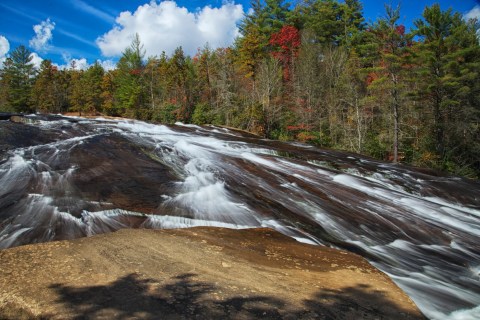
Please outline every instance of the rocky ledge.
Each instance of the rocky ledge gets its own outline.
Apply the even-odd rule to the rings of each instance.
[[[249,319],[256,318],[269,319],[425,319],[414,303],[384,274],[373,267],[363,258],[351,253],[319,246],[303,244],[269,229],[234,230],[202,227],[198,228],[170,230],[122,230],[118,232],[73,240],[23,246],[0,251],[0,319],[29,319]]]

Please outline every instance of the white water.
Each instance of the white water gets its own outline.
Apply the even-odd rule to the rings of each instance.
[[[209,226],[233,228],[268,227],[306,243],[340,246],[348,244],[363,250],[374,265],[385,272],[410,295],[424,313],[431,319],[478,319],[480,310],[480,248],[480,200],[477,195],[467,206],[447,191],[441,189],[442,184],[461,185],[459,180],[426,176],[373,161],[349,156],[332,156],[323,151],[313,154],[309,160],[286,158],[265,140],[251,141],[243,140],[241,133],[223,128],[206,128],[182,124],[179,128],[154,125],[136,121],[88,120],[79,124],[88,129],[84,135],[42,145],[13,150],[0,166],[0,208],[5,208],[14,200],[17,213],[0,232],[0,247],[24,244],[19,240],[35,234],[32,241],[46,241],[58,238],[60,231],[67,238],[91,235],[130,227],[130,217],[142,219],[141,228],[183,228],[197,226]],[[151,151],[153,157],[178,177],[167,191],[157,193],[159,215],[115,208],[114,204],[81,197],[72,178],[77,172],[74,159],[69,158],[70,152],[80,144],[96,137],[114,133]],[[302,152],[314,152],[314,147],[290,143],[288,148],[296,148]],[[83,209],[75,218],[66,208]],[[41,122],[44,128],[55,128],[55,122]]]

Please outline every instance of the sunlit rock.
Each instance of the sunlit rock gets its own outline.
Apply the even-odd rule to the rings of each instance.
[[[127,230],[70,241],[54,242],[33,246],[26,246],[0,251],[0,290],[0,307],[0,318],[97,319],[368,319],[425,319],[414,303],[387,276],[371,266],[367,261],[357,255],[325,247],[301,244],[270,229],[235,230],[215,228],[191,228],[179,230]]]

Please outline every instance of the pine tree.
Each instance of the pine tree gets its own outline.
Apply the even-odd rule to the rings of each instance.
[[[316,37],[315,41],[322,44],[339,44],[339,37],[345,33],[345,27],[341,20],[342,14],[342,5],[335,0],[309,0],[299,9],[304,19],[304,28],[313,31]]]
[[[363,6],[359,0],[345,0],[345,2],[342,6],[342,10],[341,19],[344,31],[343,35],[338,37],[339,44],[349,47],[357,45],[361,42],[361,32],[365,30],[366,26],[365,20],[363,16]]]
[[[41,64],[40,69],[32,89],[31,102],[30,102],[37,112],[54,113],[62,112],[63,101],[59,92],[60,88],[58,84],[58,69],[54,66],[50,60],[43,60]]]
[[[416,33],[423,41],[417,45],[418,63],[418,70],[417,77],[422,85],[417,95],[419,100],[424,106],[427,114],[432,114],[431,121],[431,138],[432,143],[426,146],[426,151],[434,152],[438,160],[437,165],[444,169],[451,170],[469,169],[472,165],[478,170],[479,149],[478,138],[479,133],[478,124],[479,119],[478,112],[479,91],[478,87],[479,75],[479,44],[477,34],[478,25],[474,22],[466,22],[459,13],[453,13],[451,9],[442,12],[440,5],[436,4],[431,7],[426,8],[423,13],[423,19],[415,20]]]
[[[102,83],[104,74],[104,70],[102,66],[96,61],[93,65],[88,68],[84,75],[84,79],[85,87],[89,89],[86,95],[86,99],[85,110],[91,114],[95,114],[99,112],[103,103],[102,95]]]
[[[35,70],[32,61],[31,52],[26,47],[21,45],[14,50],[10,55],[10,58],[5,61],[2,73],[3,84],[5,85],[4,89],[5,104],[11,109],[21,112],[27,112],[31,111],[29,104],[29,99],[35,74]]]
[[[146,105],[147,95],[143,76],[144,66],[143,60],[145,53],[137,33],[129,48],[125,49],[117,65],[117,74],[115,78],[116,90],[115,94],[118,105],[118,109],[120,113],[132,118],[141,118],[143,109]]]
[[[269,49],[269,41],[272,34],[279,32],[284,25],[288,22],[290,16],[289,5],[282,0],[267,0],[263,3],[259,0],[251,1],[252,13],[246,16],[240,26],[240,30],[242,37],[237,39],[236,46],[239,53],[239,63],[246,72],[247,77],[251,77],[254,80],[260,62],[267,57]]]
[[[75,70],[73,65],[71,71],[71,79],[70,83],[71,89],[69,97],[71,107],[69,111],[78,112],[80,116],[84,112],[85,114],[86,96],[89,89],[85,84],[84,77],[84,70]]]
[[[406,60],[408,56],[408,47],[411,43],[411,36],[405,32],[405,26],[396,24],[400,17],[400,7],[394,8],[386,4],[386,16],[376,22],[372,30],[375,37],[378,50],[379,65],[371,70],[376,74],[374,80],[370,82],[369,90],[383,103],[386,97],[388,107],[391,111],[391,115],[393,119],[393,162],[399,162],[400,124],[400,114],[403,102],[405,82],[404,77],[406,70]],[[385,92],[387,96],[385,97],[381,95],[381,91]]]

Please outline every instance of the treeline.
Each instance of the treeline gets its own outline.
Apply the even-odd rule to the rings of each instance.
[[[5,111],[34,112],[75,112],[129,117],[165,123],[182,122],[225,125],[244,129],[275,139],[303,141],[325,147],[349,150],[379,158],[439,169],[474,178],[480,177],[480,47],[477,21],[464,19],[460,13],[442,9],[437,5],[426,8],[409,33],[400,22],[400,8],[386,6],[384,17],[367,25],[362,13],[362,3],[357,0],[306,0],[293,7],[281,0],[253,0],[251,13],[240,24],[241,35],[231,47],[213,50],[206,45],[193,57],[186,56],[180,46],[170,57],[165,54],[146,58],[138,35],[124,52],[114,70],[106,71],[97,63],[82,72],[74,69],[59,70],[48,60],[43,61],[39,70],[34,70],[28,50],[22,46],[13,51],[3,64],[0,76],[0,108]]]

